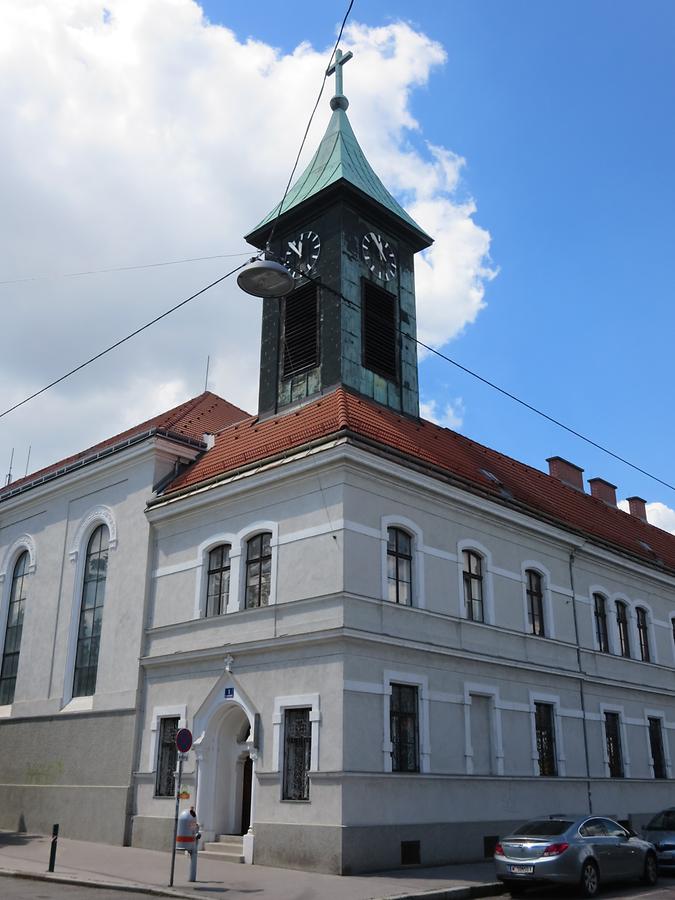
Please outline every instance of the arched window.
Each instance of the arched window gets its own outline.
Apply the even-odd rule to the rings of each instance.
[[[621,656],[628,658],[630,657],[630,645],[628,619],[627,607],[625,602],[616,600],[616,615],[619,643],[619,651]]]
[[[648,662],[651,661],[651,656],[649,640],[648,625],[648,614],[646,609],[639,606],[636,610],[638,635],[641,659]]]
[[[463,574],[464,596],[467,617],[473,621],[484,622],[483,563],[482,557],[473,550],[463,550]]]
[[[225,613],[229,596],[230,578],[230,545],[224,544],[211,549],[209,556],[207,590],[205,613],[206,617],[216,616]]]
[[[397,527],[389,527],[387,531],[387,560],[388,582],[388,597],[389,601],[405,605],[412,605],[412,539],[408,533]]]
[[[17,674],[27,585],[26,580],[29,564],[29,553],[25,550],[18,559],[13,572],[2,660],[0,671],[0,705],[12,704],[14,698],[16,679]]]
[[[254,536],[247,541],[246,576],[246,594],[245,603],[246,609],[268,605],[270,596],[272,555],[271,550],[271,533],[266,532]]]
[[[609,642],[607,622],[606,598],[602,594],[594,593],[593,596],[595,627],[598,649],[602,652],[609,653]]]
[[[107,572],[109,541],[109,533],[106,525],[99,525],[89,539],[85,561],[82,594],[73,685],[73,697],[90,696],[95,694],[101,630]]]
[[[528,618],[529,625],[532,635],[545,636],[544,610],[543,603],[543,579],[541,574],[537,571],[533,569],[526,570],[527,586],[526,590],[527,596]]]

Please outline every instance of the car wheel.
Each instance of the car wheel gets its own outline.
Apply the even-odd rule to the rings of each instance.
[[[642,881],[645,885],[652,886],[656,884],[658,880],[658,866],[656,857],[650,852],[646,857]]]
[[[583,865],[581,873],[580,885],[582,896],[587,897],[596,897],[599,891],[600,885],[600,881],[598,868],[596,864],[593,860],[587,860]]]

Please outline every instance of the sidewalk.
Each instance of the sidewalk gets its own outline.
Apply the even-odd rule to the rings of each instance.
[[[50,837],[0,831],[0,875],[14,874],[20,877],[35,877],[65,881],[69,883],[147,892],[157,896],[201,897],[208,896],[230,900],[250,900],[250,894],[255,893],[258,900],[380,900],[387,898],[426,900],[441,900],[494,895],[502,892],[501,886],[495,881],[493,864],[489,862],[452,866],[398,870],[369,875],[345,877],[258,866],[248,866],[208,859],[199,859],[197,880],[193,885],[188,882],[189,859],[177,853],[173,890],[168,887],[171,857],[168,853],[85,842],[59,838],[54,876],[47,873],[50,848]]]

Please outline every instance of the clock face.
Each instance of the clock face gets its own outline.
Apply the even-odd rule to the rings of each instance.
[[[310,229],[299,234],[296,238],[287,241],[287,246],[284,259],[285,264],[295,278],[300,278],[313,270],[319,257],[321,244],[319,236]]]
[[[372,273],[377,277],[385,281],[389,281],[395,278],[397,273],[397,262],[395,252],[388,242],[381,235],[374,232],[370,232],[364,235],[362,242],[362,251],[364,260]]]

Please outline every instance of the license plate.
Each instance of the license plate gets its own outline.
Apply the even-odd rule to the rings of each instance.
[[[509,871],[513,874],[533,874],[534,870],[534,865],[509,865]]]

